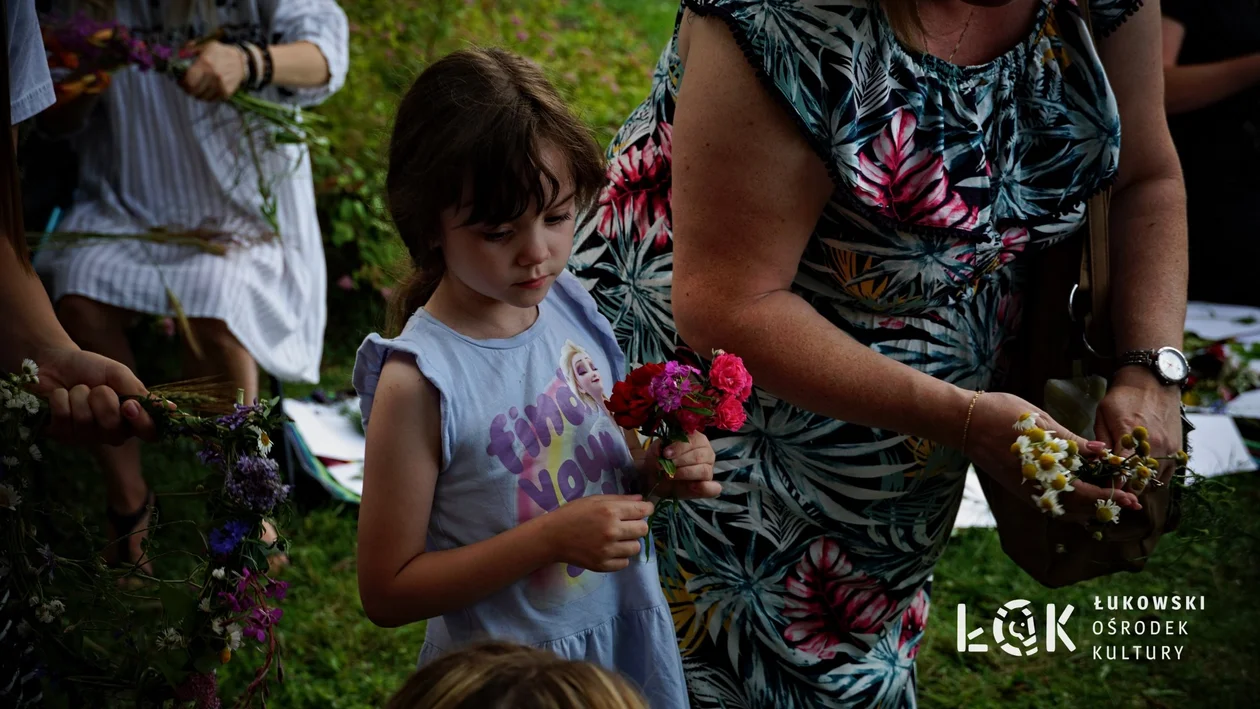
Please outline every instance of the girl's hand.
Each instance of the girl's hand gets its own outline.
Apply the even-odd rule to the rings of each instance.
[[[238,47],[214,41],[210,41],[196,48],[197,57],[179,83],[186,92],[196,98],[206,101],[218,101],[231,97],[239,88],[248,71],[248,59],[243,51]]]
[[[536,519],[544,525],[546,542],[549,549],[554,549],[556,561],[598,572],[612,572],[628,567],[630,559],[641,553],[640,539],[647,537],[649,530],[647,519],[652,514],[654,506],[639,495],[595,495],[570,502]]]
[[[1060,438],[1077,443],[1083,456],[1099,454],[1107,445],[1100,441],[1088,441],[1067,430],[1038,408],[1018,397],[1003,393],[984,393],[975,403],[964,452],[974,463],[981,474],[986,474],[1019,496],[1030,508],[1034,506],[1032,485],[1024,482],[1018,457],[1010,451],[1018,436],[1013,426],[1020,415],[1030,412],[1038,414],[1038,420],[1042,428]],[[1096,486],[1073,479],[1071,484],[1074,490],[1060,495],[1059,500],[1066,513],[1058,519],[1074,522],[1082,522],[1093,518],[1096,500],[1111,499],[1122,508],[1136,510],[1141,508],[1138,498],[1130,492]]]
[[[713,498],[721,496],[721,485],[713,480],[713,465],[715,461],[715,453],[709,440],[702,432],[690,434],[688,441],[683,443],[670,443],[664,446],[663,454],[665,458],[672,461],[676,467],[676,472],[672,479],[664,473],[660,466],[661,442],[654,443],[648,452],[645,469],[648,488],[663,496],[682,499]]]

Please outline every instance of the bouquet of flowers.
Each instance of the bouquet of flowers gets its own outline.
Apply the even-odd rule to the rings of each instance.
[[[120,569],[107,569],[98,551],[96,537],[79,516],[42,488],[44,455],[39,445],[48,405],[25,389],[38,381],[38,367],[28,359],[21,373],[0,376],[0,611],[0,651],[0,657],[39,665],[38,672],[19,666],[20,677],[41,677],[92,706],[127,697],[139,705],[193,702],[198,709],[220,707],[215,669],[243,651],[261,656],[251,683],[236,703],[244,707],[266,693],[272,670],[281,677],[276,632],[288,583],[268,577],[268,552],[286,547],[284,540],[272,544],[262,541],[262,521],[285,501],[290,491],[280,478],[269,432],[279,428],[283,417],[274,401],[251,405],[224,403],[215,388],[201,381],[156,388],[141,402],[158,423],[162,439],[190,441],[197,447],[207,473],[193,492],[163,493],[167,497],[202,497],[206,502],[204,519],[166,521],[152,508],[143,552],[155,567],[177,577],[163,578],[145,573],[138,562]],[[200,548],[167,548],[162,532],[173,526],[196,527]],[[13,688],[0,687],[0,698]]]
[[[1173,460],[1176,466],[1176,475],[1185,476],[1189,456],[1181,449],[1171,456],[1152,457],[1148,431],[1140,426],[1120,438],[1120,450],[1133,450],[1132,454],[1125,456],[1106,450],[1093,459],[1084,457],[1075,442],[1059,438],[1039,425],[1037,413],[1024,413],[1013,426],[1019,434],[1010,451],[1020,459],[1023,483],[1030,483],[1034,491],[1032,498],[1040,510],[1053,516],[1065,514],[1058,496],[1074,489],[1072,483],[1077,480],[1114,490],[1126,490],[1140,496],[1149,485],[1163,486],[1157,475],[1162,461]],[[1120,509],[1113,499],[1097,500],[1094,517],[1098,525],[1119,524]],[[1101,539],[1101,531],[1095,531],[1095,539]]]
[[[656,439],[684,443],[690,434],[712,427],[730,431],[738,431],[747,419],[743,404],[751,395],[753,382],[740,357],[716,349],[708,374],[703,373],[699,368],[674,361],[646,364],[633,370],[626,379],[614,385],[608,408],[615,421],[624,428],[635,430],[648,439],[648,448]],[[662,459],[661,467],[671,478],[677,470],[671,461]]]

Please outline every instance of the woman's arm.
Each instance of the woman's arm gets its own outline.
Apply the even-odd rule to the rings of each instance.
[[[412,357],[396,352],[386,362],[379,381],[367,434],[363,492],[358,531],[358,576],[361,599],[367,616],[379,626],[396,627],[470,606],[549,564],[566,562],[599,572],[623,569],[640,550],[639,539],[647,535],[646,519],[654,508],[636,496],[599,495],[580,499],[481,542],[450,550],[426,552],[425,545],[441,458],[440,401],[436,388],[420,374]]]
[[[739,353],[760,387],[799,407],[837,419],[929,438],[958,447],[972,394],[877,353],[846,335],[790,290],[803,252],[834,187],[825,167],[786,114],[762,86],[725,25],[717,19],[692,20],[686,72],[678,100],[673,133],[673,216],[675,225],[673,307],[677,330],[689,346],[702,353],[719,348]]]
[[[545,515],[485,541],[453,550],[430,552],[424,551],[441,456],[439,395],[434,386],[420,374],[412,357],[397,352],[390,356],[382,371],[367,432],[364,483],[358,530],[358,576],[361,601],[369,618],[379,626],[396,627],[471,605],[553,561],[549,546],[542,538]]]
[[[1186,197],[1178,157],[1169,133],[1162,100],[1164,76],[1159,67],[1160,17],[1157,4],[1149,3],[1099,46],[1119,107],[1123,136],[1118,178],[1111,202],[1110,240],[1112,272],[1113,317],[1117,352],[1182,345],[1185,323],[1188,275]],[[1175,387],[1162,386],[1150,371],[1140,367],[1125,367],[1117,373],[1100,418],[1097,436],[1109,444],[1139,423],[1154,427],[1155,445],[1164,454],[1180,446],[1179,393]]]
[[[1260,83],[1260,54],[1253,54],[1213,63],[1189,65],[1180,65],[1177,60],[1185,37],[1185,25],[1165,15],[1162,19],[1162,38],[1165,91],[1164,104],[1168,114],[1184,113],[1211,105]]]

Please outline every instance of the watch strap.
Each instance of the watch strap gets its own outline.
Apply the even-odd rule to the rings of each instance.
[[[1117,369],[1127,366],[1134,366],[1153,367],[1155,360],[1155,352],[1152,350],[1135,350],[1122,353],[1117,360]]]

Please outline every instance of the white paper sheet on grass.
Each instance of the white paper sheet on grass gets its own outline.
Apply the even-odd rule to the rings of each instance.
[[[316,457],[348,462],[361,462],[364,458],[366,441],[354,422],[342,412],[343,403],[325,404],[286,399],[284,403],[284,411],[293,421],[310,451]],[[357,409],[359,404],[357,398],[345,401],[344,405]]]
[[[1227,415],[1201,414],[1191,414],[1189,418],[1196,428],[1190,435],[1192,453],[1190,468],[1200,475],[1210,477],[1224,474],[1257,470],[1257,464],[1250,454],[1241,435],[1231,417]],[[954,528],[985,527],[995,527],[995,521],[985,499],[976,471],[972,469],[968,471],[963,497]]]
[[[1193,302],[1188,305],[1185,330],[1206,339],[1215,340],[1235,337],[1242,342],[1260,342],[1260,308],[1197,302]]]

